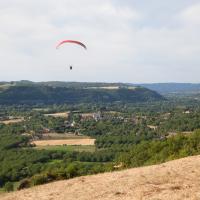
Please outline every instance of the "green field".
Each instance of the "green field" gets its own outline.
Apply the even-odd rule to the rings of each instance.
[[[54,146],[48,145],[50,146],[40,146],[34,147],[39,150],[43,149],[47,150],[51,150],[66,151],[73,151],[84,152],[82,151],[90,152],[94,152],[96,148],[94,145],[70,145],[66,146],[68,145],[64,146],[66,145],[60,146],[62,145]]]
[[[46,133],[48,134],[44,134],[42,139],[44,140],[46,139],[50,140],[65,139],[90,139],[90,138],[89,136],[81,135],[75,135],[72,133],[62,133],[64,134],[56,133]]]

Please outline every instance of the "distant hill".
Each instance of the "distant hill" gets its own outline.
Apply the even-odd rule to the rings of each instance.
[[[103,83],[71,83],[57,82],[35,83],[27,81],[23,81],[19,82],[6,83],[5,85],[0,85],[0,104],[35,104],[42,103],[40,104],[67,103],[96,103],[125,102],[130,102],[132,103],[139,102],[156,101],[165,99],[159,94],[151,90],[141,87],[131,87],[127,85],[114,83],[113,84]]]
[[[157,92],[162,94],[173,93],[200,93],[200,84],[184,83],[155,83],[151,84],[130,84],[136,86],[140,86],[145,87],[151,90],[153,90]]]
[[[74,88],[80,88],[97,87],[106,87],[111,86],[126,87],[129,85],[122,83],[112,83],[94,82],[70,82],[56,81],[38,82],[34,82],[26,80],[21,80],[23,81],[11,82],[0,82],[0,84],[11,84],[11,83],[15,85],[16,86],[24,86],[37,85],[44,86],[57,87]]]
[[[94,82],[65,82],[54,81],[50,82],[42,82],[38,83],[38,84],[46,86],[59,87],[76,88],[82,88],[99,87],[117,87],[115,86],[122,87],[127,87],[127,84],[121,83],[110,83]]]
[[[34,82],[26,80],[21,80],[23,81],[2,82],[0,82],[0,91],[2,87],[15,86],[41,86],[58,87],[71,88],[82,89],[89,88],[93,88],[98,87],[96,88],[109,87],[114,87],[127,88],[131,86],[132,87],[143,87],[157,92],[161,94],[176,93],[200,93],[200,84],[186,83],[149,83],[145,84],[119,83],[113,83],[93,82],[66,82],[58,81],[38,82]]]
[[[200,166],[200,156],[194,156],[172,161],[158,165],[143,167],[108,173],[80,177],[68,180],[60,181],[19,191],[6,194],[0,194],[0,200],[35,200],[37,199],[42,200],[94,200],[154,200],[171,200],[186,199],[195,200],[200,199],[200,186],[199,182],[200,172],[199,168]]]

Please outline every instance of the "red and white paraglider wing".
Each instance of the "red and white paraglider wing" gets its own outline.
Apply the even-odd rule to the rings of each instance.
[[[86,45],[78,41],[72,40],[64,40],[60,42],[56,47],[57,49],[61,46],[66,43],[72,43],[82,46],[86,51],[87,49]]]

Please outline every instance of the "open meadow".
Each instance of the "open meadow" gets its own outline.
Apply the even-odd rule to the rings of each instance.
[[[44,114],[44,116],[48,116],[57,117],[67,118],[69,114],[68,112],[60,112],[56,113]]]
[[[63,145],[94,145],[95,143],[95,139],[66,139],[64,140],[43,140],[33,141],[32,144],[35,144],[37,146],[46,146],[50,145],[48,146]]]
[[[24,118],[22,117],[14,119],[12,119],[4,120],[0,121],[0,123],[7,125],[11,124],[20,123],[24,121]]]

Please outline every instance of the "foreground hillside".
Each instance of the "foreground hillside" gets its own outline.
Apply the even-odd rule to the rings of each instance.
[[[44,200],[98,200],[122,200],[151,200],[181,199],[181,200],[185,199],[196,200],[200,199],[200,155],[168,162],[163,164],[126,170],[117,172],[101,174],[76,178],[65,181],[60,181],[44,185],[21,191],[3,195],[0,199],[3,200],[33,200],[37,199]]]

